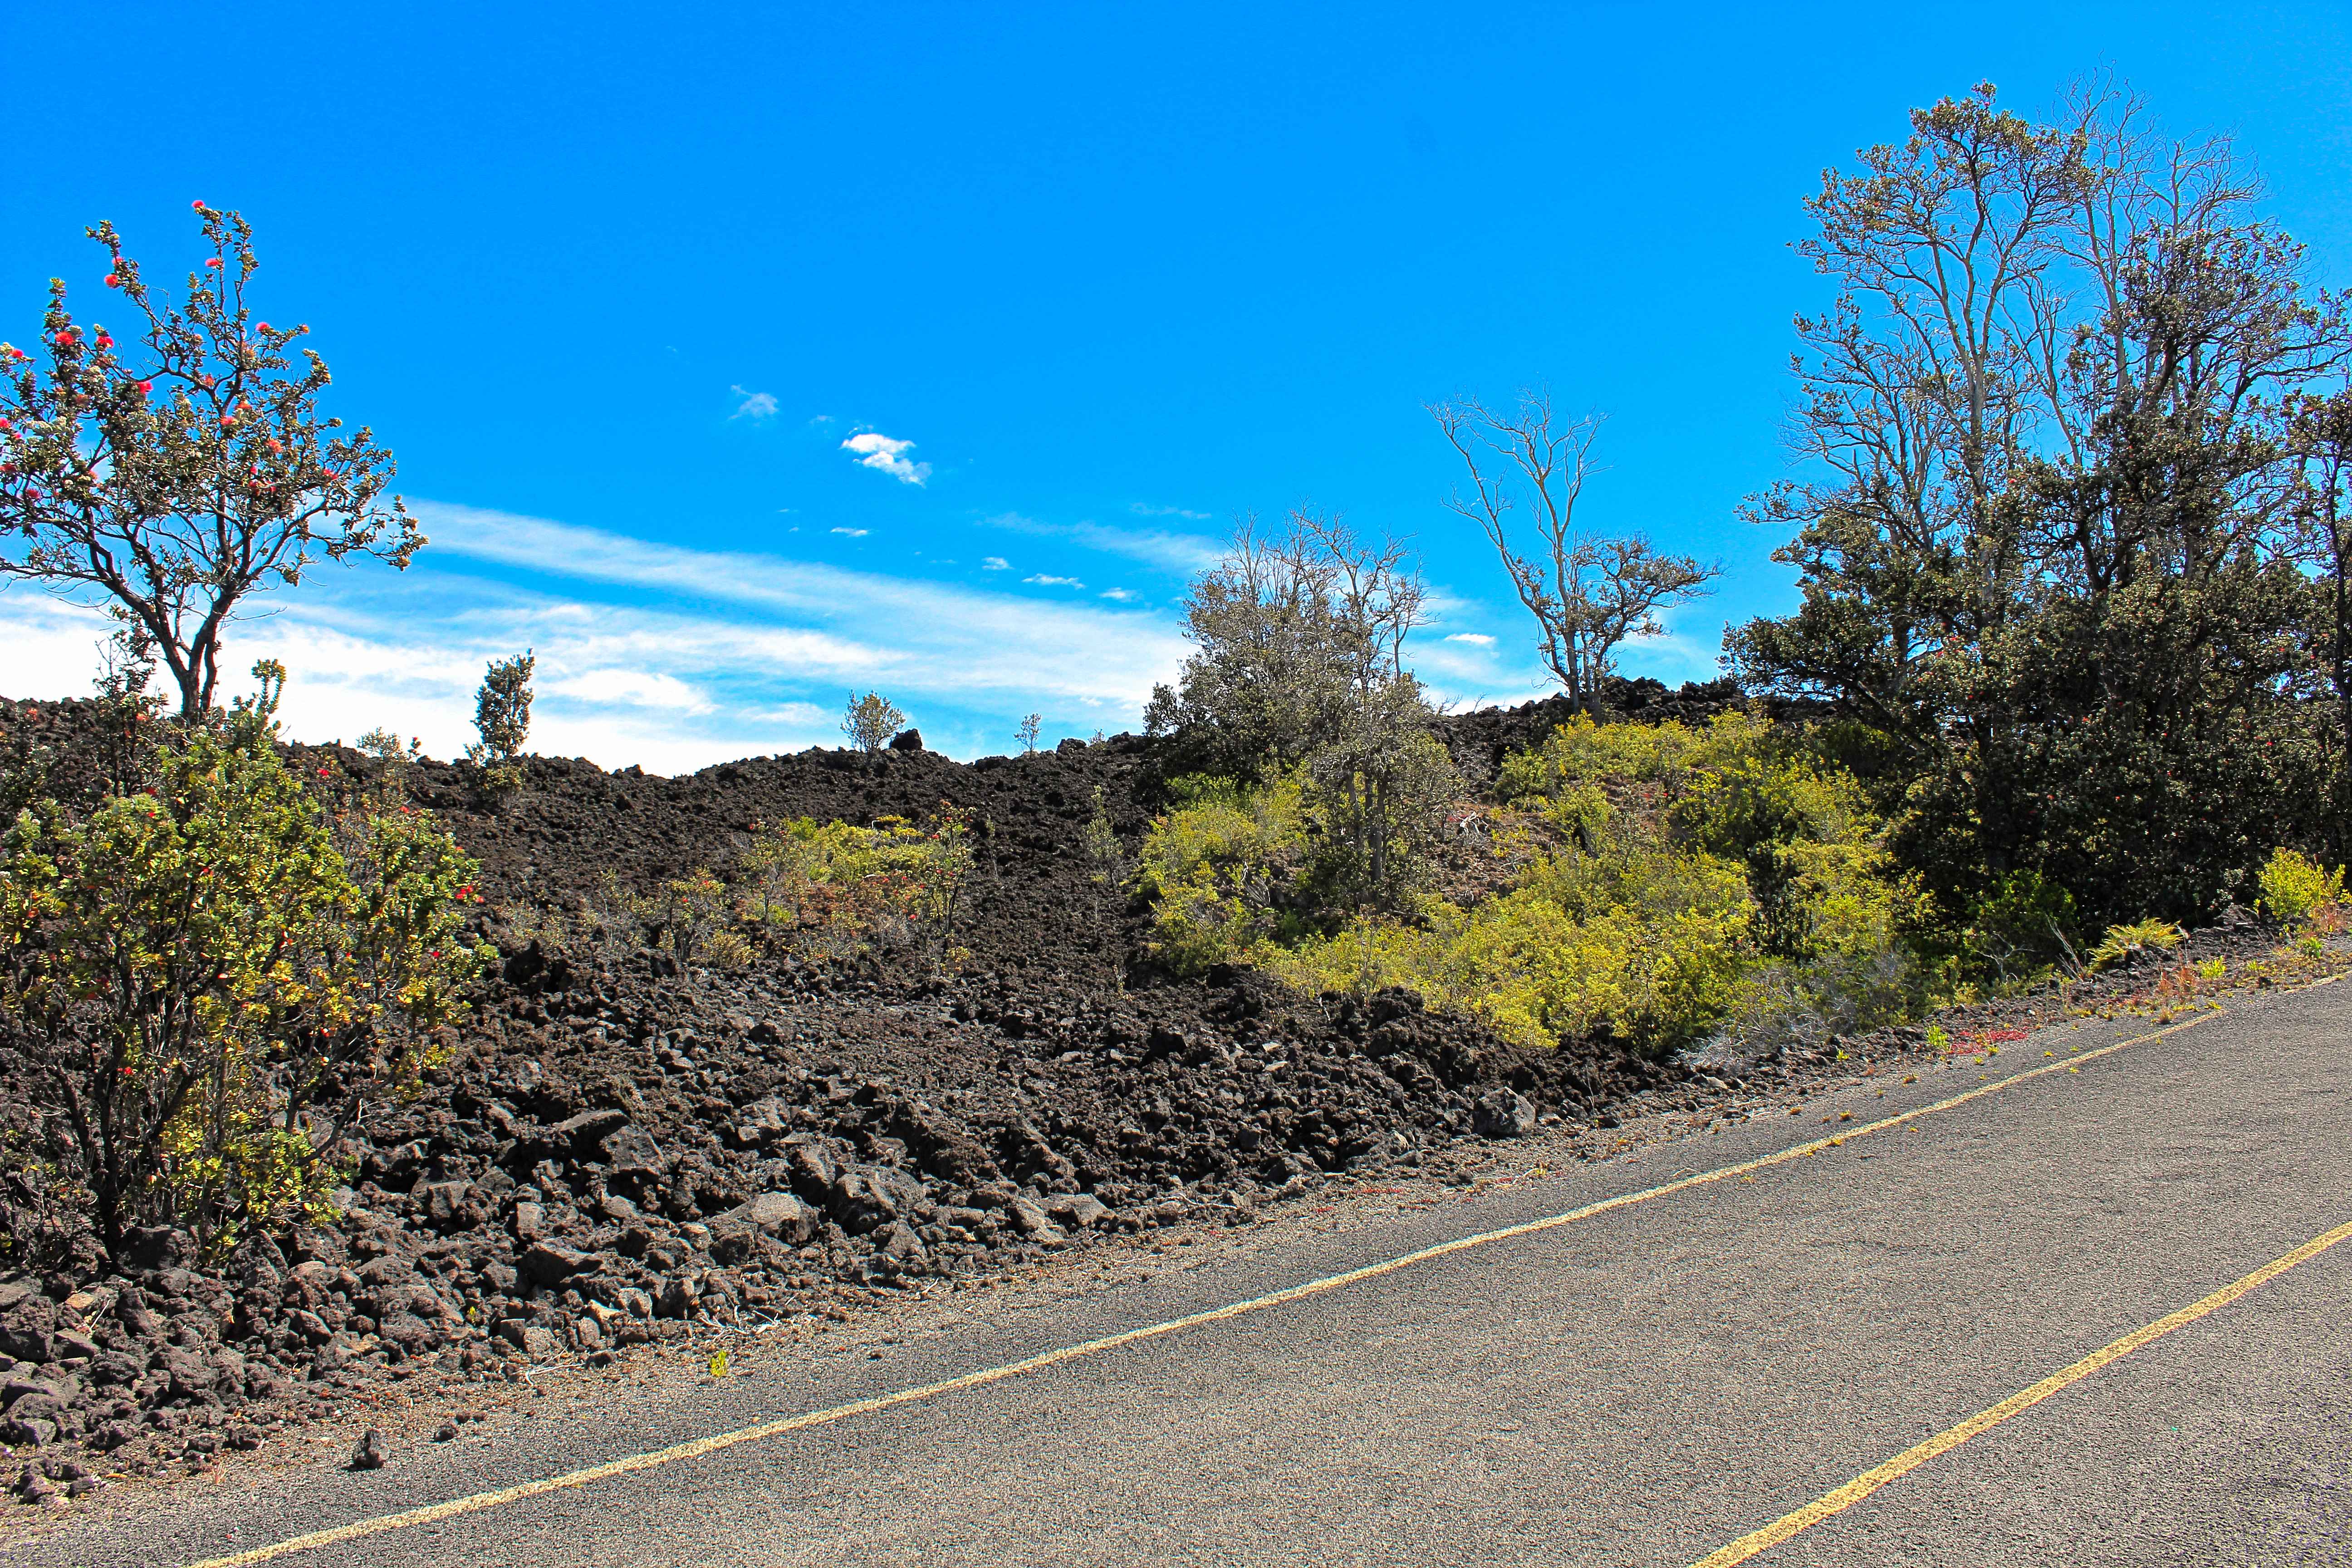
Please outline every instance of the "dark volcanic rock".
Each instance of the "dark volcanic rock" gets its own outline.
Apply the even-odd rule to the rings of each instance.
[[[1538,1116],[1537,1107],[1524,1097],[1507,1089],[1497,1088],[1478,1098],[1473,1105],[1473,1131],[1480,1136],[1489,1138],[1517,1138],[1530,1135],[1536,1128]]]
[[[215,1437],[229,1412],[296,1401],[423,1363],[464,1375],[823,1309],[887,1288],[993,1271],[1098,1232],[1250,1210],[1332,1171],[1409,1164],[1475,1133],[1512,1136],[1542,1108],[1597,1106],[1652,1086],[1662,1070],[1598,1047],[1532,1054],[1405,995],[1303,997],[1245,970],[1177,977],[1150,961],[1147,910],[1103,900],[1085,849],[1095,799],[1130,847],[1160,807],[1160,753],[1130,737],[963,765],[917,746],[867,757],[824,751],[746,760],[670,780],[551,757],[523,759],[524,784],[488,811],[467,773],[426,762],[405,775],[413,803],[437,811],[480,866],[480,935],[502,952],[420,1093],[348,1129],[352,1188],[336,1195],[341,1216],[206,1259],[180,1229],[138,1230],[112,1275],[84,1235],[36,1256],[0,1256],[0,1352],[46,1381],[67,1357],[84,1363],[46,1442],[121,1447],[186,1416]],[[685,964],[612,899],[612,883],[647,893],[698,866],[729,869],[757,822],[931,820],[946,806],[966,815],[975,867],[960,896],[955,963],[899,940],[761,950],[738,972]],[[0,745],[64,746],[88,706],[0,704]],[[1479,747],[1541,722],[1476,716]],[[331,754],[345,778],[374,781],[380,764],[349,751]],[[10,1112],[10,1041],[0,1029],[0,1133]],[[0,1237],[58,1234],[23,1223],[0,1211]]]

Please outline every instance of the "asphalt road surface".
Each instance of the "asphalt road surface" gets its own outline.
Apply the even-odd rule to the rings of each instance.
[[[290,1564],[1438,1563],[1692,1563],[2091,1352],[2352,1221],[2352,983],[2260,1000],[2200,1025],[1807,1155],[994,1381],[560,1489],[272,1558]],[[1761,1564],[2352,1563],[2352,1243],[2346,1243],[2095,1372],[1753,1559]],[[2046,1031],[1990,1060],[1856,1090],[1489,1194],[1241,1249],[1149,1281],[998,1314],[888,1347],[887,1356],[785,1356],[721,1387],[678,1385],[498,1427],[488,1442],[399,1446],[387,1469],[353,1475],[327,1465],[100,1508],[38,1533],[0,1519],[0,1564],[161,1565],[217,1560],[297,1536],[1006,1363],[1757,1157],[2143,1032],[2147,1023]]]

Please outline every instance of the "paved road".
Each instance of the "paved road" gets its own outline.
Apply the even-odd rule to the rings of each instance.
[[[2352,983],[2283,997],[1811,1157],[1011,1379],[427,1525],[278,1559],[289,1564],[1017,1563],[1688,1563],[2122,1335],[2352,1219]],[[1756,1560],[1767,1564],[2352,1563],[2352,1244],[2345,1244],[2033,1407]],[[1819,1121],[1774,1116],[1493,1196],[1249,1254],[897,1348],[882,1363],[823,1357],[714,1392],[681,1391],[567,1421],[524,1422],[481,1448],[415,1449],[375,1475],[330,1473],[107,1514],[6,1551],[2,1564],[187,1563],[802,1409],[888,1391],[1266,1290],[1790,1144]],[[1974,1084],[1971,1066],[1845,1101],[1864,1120]],[[2052,1033],[2004,1052],[1995,1072],[2126,1033],[2121,1026]]]

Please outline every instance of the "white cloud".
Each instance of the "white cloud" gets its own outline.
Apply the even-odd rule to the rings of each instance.
[[[1173,506],[1152,506],[1139,502],[1130,503],[1129,511],[1137,515],[1150,517],[1174,516],[1194,521],[1207,521],[1211,514],[1205,512],[1194,511]]]
[[[1101,597],[1121,603],[1132,603],[1139,597],[1133,591],[1120,587],[1103,591]]]
[[[546,693],[601,705],[617,704],[667,710],[688,714],[708,714],[714,707],[695,688],[670,674],[623,668],[594,669],[542,686]]]
[[[773,417],[779,411],[778,400],[772,395],[764,392],[751,392],[738,384],[730,389],[743,400],[730,418],[750,418],[758,422]]]
[[[1471,633],[1459,633],[1447,636],[1443,641],[1469,644],[1484,648],[1493,647],[1496,639],[1490,635]]]
[[[747,755],[839,744],[837,708],[849,687],[881,689],[917,719],[932,746],[961,756],[1000,749],[1007,718],[1043,705],[1093,713],[1107,729],[1131,722],[1155,682],[1171,679],[1187,647],[1165,614],[865,573],[774,554],[696,551],[535,519],[438,503],[415,503],[435,544],[402,574],[366,566],[308,574],[300,590],[268,596],[270,614],[236,624],[222,656],[226,692],[241,691],[256,658],[280,658],[293,673],[283,710],[290,734],[308,740],[350,739],[379,723],[423,738],[433,755],[452,756],[469,740],[474,690],[488,660],[532,647],[539,658],[532,750],[675,773]],[[86,693],[107,623],[100,615],[23,590],[0,593],[1,692],[35,700]]]
[[[1070,577],[1048,574],[1033,574],[1023,579],[1024,584],[1047,586],[1065,586],[1076,589],[1084,589],[1084,582]]]
[[[1049,523],[1012,511],[982,519],[982,525],[1038,536],[1065,539],[1089,550],[1135,560],[1180,574],[1189,575],[1213,564],[1222,552],[1220,544],[1202,536],[1156,530],[1142,531],[1114,528],[1089,521],[1068,524]]]
[[[870,531],[861,528],[835,527],[828,531],[833,534],[854,538],[863,538],[867,536]]]
[[[1010,570],[1009,563],[1006,559],[997,556],[987,556],[982,559],[982,569],[990,572]]]
[[[931,464],[908,460],[904,455],[915,446],[914,441],[891,437],[876,431],[863,431],[853,435],[841,444],[843,449],[857,453],[859,465],[892,475],[902,482],[921,486],[932,472]]]

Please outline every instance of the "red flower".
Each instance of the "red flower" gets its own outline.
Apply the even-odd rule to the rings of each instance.
[[[137,389],[142,395],[152,394],[152,381],[142,380],[137,384]]]
[[[199,212],[205,211],[205,205],[200,199],[192,202],[192,209]]]
[[[114,273],[109,273],[104,280],[106,286],[110,288],[120,288],[121,280],[118,275]]]
[[[267,321],[261,321],[256,324],[257,331],[267,333],[272,330]]]
[[[207,259],[204,264],[206,268],[217,269],[224,266],[222,259],[215,258]]]

